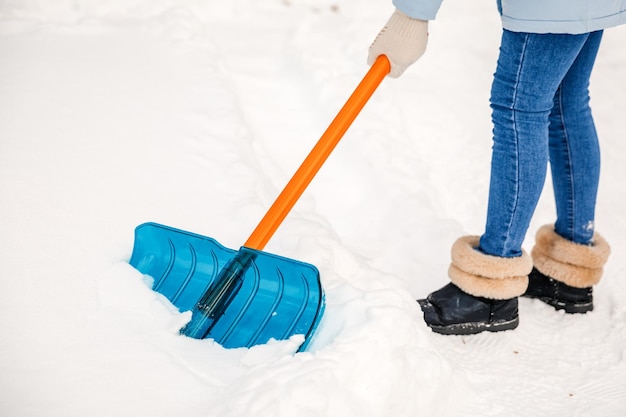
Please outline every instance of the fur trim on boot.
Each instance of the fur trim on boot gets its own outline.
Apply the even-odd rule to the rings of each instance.
[[[532,259],[524,250],[522,256],[514,258],[507,258],[489,255],[483,253],[476,249],[479,245],[479,236],[465,236],[460,238],[453,244],[451,253],[452,257],[452,262],[449,268],[448,274],[452,282],[465,292],[473,296],[499,300],[510,299],[521,295],[525,292],[528,285],[528,276],[533,266]]]
[[[536,234],[536,243],[531,252],[536,269],[546,276],[575,288],[584,288],[591,287],[599,282],[603,272],[603,268],[610,254],[610,247],[604,238],[596,232],[593,238],[593,243],[589,245],[577,244],[562,237],[555,232],[553,225],[543,225]]]

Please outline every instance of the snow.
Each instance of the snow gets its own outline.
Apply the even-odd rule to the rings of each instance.
[[[0,2],[0,176],[0,414],[13,417],[132,416],[363,416],[622,416],[626,407],[626,287],[625,156],[626,27],[607,30],[592,81],[592,103],[603,148],[603,170],[596,226],[612,245],[613,254],[595,294],[596,311],[582,316],[565,315],[533,300],[520,300],[521,325],[513,332],[448,338],[430,332],[414,300],[446,284],[450,244],[461,234],[480,234],[484,225],[491,140],[488,96],[501,30],[493,1],[447,0],[431,27],[428,54],[399,79],[384,81],[265,250],[318,266],[327,298],[326,313],[308,352],[294,354],[300,337],[246,349],[224,349],[210,340],[194,340],[177,335],[189,314],[177,312],[145,284],[143,275],[128,265],[135,226],[150,220],[213,237],[229,248],[239,248],[366,72],[366,49],[393,9],[390,2],[357,0],[233,0],[226,2],[191,0],[64,0],[52,2],[7,0]],[[554,220],[551,190],[547,184],[524,247],[531,249],[535,229]]]

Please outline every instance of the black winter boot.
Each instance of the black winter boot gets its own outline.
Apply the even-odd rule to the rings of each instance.
[[[527,290],[523,295],[526,297],[538,299],[552,306],[558,310],[563,310],[567,313],[585,313],[593,310],[593,302],[592,287],[576,288],[553,279],[541,273],[534,267],[532,271],[529,275],[529,285]]]
[[[454,284],[450,283],[439,290],[432,293],[425,299],[418,301],[424,314],[424,319],[427,324],[434,332],[447,335],[468,335],[488,331],[492,332],[515,329],[519,325],[518,308],[518,297],[506,300],[497,300],[480,297],[475,297],[464,292]]]
[[[505,258],[488,255],[477,249],[479,242],[479,236],[466,236],[458,239],[452,246],[452,262],[449,269],[449,276],[452,282],[431,294],[424,300],[418,300],[428,326],[435,332],[443,334],[465,335],[478,333],[484,331],[498,331],[514,329],[518,326],[518,297],[524,293],[528,284],[528,274],[532,268],[532,260],[526,252],[519,258]]]
[[[529,286],[524,296],[535,298],[545,302],[558,310],[563,310],[568,313],[583,313],[593,310],[592,286],[598,283],[602,275],[604,266],[610,253],[610,248],[608,244],[600,234],[595,233],[591,244],[586,245],[578,244],[564,238],[556,233],[552,225],[545,225],[540,228],[536,235],[536,242],[531,252],[535,267],[529,276]]]

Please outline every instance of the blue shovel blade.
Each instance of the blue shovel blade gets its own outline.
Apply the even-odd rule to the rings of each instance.
[[[238,251],[226,248],[211,238],[154,223],[145,223],[136,227],[133,252],[129,263],[142,273],[154,278],[152,289],[162,294],[181,312],[192,310],[195,318],[197,303],[216,280],[223,268],[239,255],[251,260],[242,271],[239,286],[228,295],[230,301],[214,320],[209,331],[201,337],[212,338],[226,348],[246,347],[267,343],[270,339],[283,340],[297,334],[304,334],[305,340],[299,350],[304,351],[322,317],[325,303],[318,270],[312,265],[260,251],[243,247]]]

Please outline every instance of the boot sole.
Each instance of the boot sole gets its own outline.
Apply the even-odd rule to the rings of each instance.
[[[569,314],[583,314],[589,312],[593,310],[593,301],[580,303],[570,303],[561,301],[548,297],[535,296],[527,294],[524,294],[525,297],[539,300],[553,307],[557,310],[562,310]]]
[[[475,322],[452,324],[443,326],[426,324],[436,333],[447,335],[468,335],[480,333],[484,331],[495,332],[510,330],[517,328],[519,324],[519,315],[507,320],[502,320],[491,322]]]

